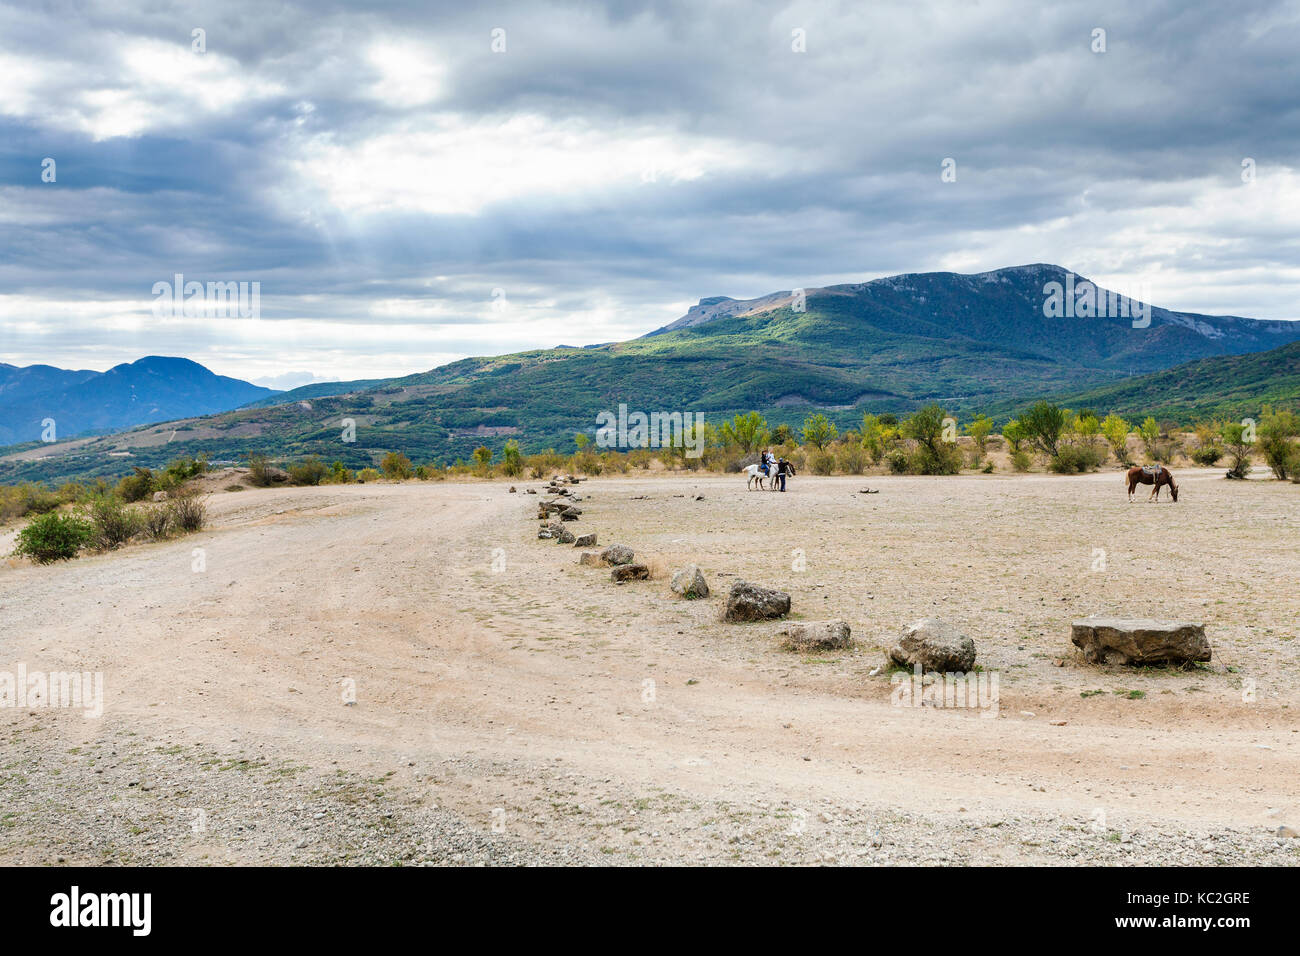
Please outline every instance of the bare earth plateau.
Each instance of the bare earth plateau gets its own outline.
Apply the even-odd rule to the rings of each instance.
[[[614,585],[608,571],[579,566],[577,549],[537,539],[535,481],[415,482],[220,492],[232,475],[211,478],[211,528],[196,535],[40,568],[10,557],[0,562],[0,669],[102,671],[105,713],[94,720],[73,709],[0,708],[0,864],[228,864],[730,863],[753,864],[1300,864],[1300,840],[1274,835],[1280,826],[1300,828],[1300,507],[1294,486],[1261,478],[1230,483],[1216,470],[1180,471],[1181,501],[1127,503],[1121,475],[795,478],[788,494],[746,492],[743,477],[684,474],[595,478],[576,486],[584,513],[572,530],[630,546],[653,568],[653,580]],[[976,640],[979,667],[999,675],[998,712],[894,706],[888,672],[870,676],[903,626],[927,615],[948,619]],[[1087,666],[1070,643],[1070,621],[1094,613],[1202,621],[1214,649],[1211,664],[1191,670]],[[739,578],[791,592],[794,619],[849,621],[854,649],[800,656],[777,648],[778,623],[730,625],[720,618],[727,587]],[[687,602],[668,590],[667,575],[687,561],[700,564],[714,595]],[[12,550],[14,528],[0,531],[0,553]]]

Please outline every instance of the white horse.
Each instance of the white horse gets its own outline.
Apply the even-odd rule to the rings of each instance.
[[[756,481],[759,490],[764,490],[764,483],[769,476],[763,474],[758,464],[752,464],[747,466],[744,470],[747,476],[747,490],[753,490]]]

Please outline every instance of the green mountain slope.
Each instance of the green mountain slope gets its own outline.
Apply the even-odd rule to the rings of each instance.
[[[1132,378],[1058,397],[1062,404],[1075,409],[1090,408],[1100,413],[1116,413],[1131,420],[1149,415],[1181,424],[1211,418],[1235,420],[1245,417],[1258,417],[1262,404],[1300,409],[1300,341],[1267,352],[1203,359],[1160,372]]]
[[[329,384],[308,386],[236,411],[127,432],[71,447],[25,447],[0,459],[0,481],[79,474],[117,474],[134,463],[153,465],[179,454],[206,453],[215,460],[239,458],[254,450],[293,458],[312,453],[356,467],[370,464],[389,450],[401,450],[417,462],[467,458],[480,443],[496,450],[511,436],[527,451],[571,447],[575,431],[594,432],[597,413],[626,404],[630,410],[700,412],[714,422],[738,411],[761,410],[774,423],[798,423],[813,410],[823,409],[843,426],[858,422],[864,410],[903,413],[934,400],[960,415],[1052,394],[1073,394],[1202,357],[1253,352],[1300,340],[1300,324],[1196,315],[1152,308],[1148,326],[1135,328],[1131,318],[1045,316],[1045,287],[1071,278],[1059,266],[1031,265],[975,275],[937,273],[897,276],[865,283],[806,290],[806,310],[792,293],[775,293],[757,300],[705,299],[678,322],[635,340],[584,348],[564,347],[463,361],[335,394]],[[345,419],[355,423],[355,442],[343,441]]]

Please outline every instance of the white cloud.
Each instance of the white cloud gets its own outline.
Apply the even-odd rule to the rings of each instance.
[[[455,115],[442,115],[434,120],[411,123],[353,144],[341,144],[325,137],[305,144],[291,165],[298,174],[321,189],[334,207],[345,212],[373,214],[388,211],[417,211],[434,215],[473,215],[489,205],[517,199],[594,193],[611,188],[631,189],[650,181],[671,183],[742,170],[751,165],[741,144],[644,127],[600,126],[588,120],[552,120],[536,114],[477,120]],[[782,154],[770,150],[763,159],[767,172]]]

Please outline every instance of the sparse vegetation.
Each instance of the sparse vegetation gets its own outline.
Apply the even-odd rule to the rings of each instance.
[[[109,495],[97,496],[90,504],[87,514],[93,528],[91,544],[96,550],[112,550],[122,546],[141,530],[140,514],[135,510],[130,508],[119,498]]]
[[[76,513],[50,511],[38,515],[19,532],[13,554],[27,557],[39,564],[45,564],[60,560],[68,560],[76,556],[82,548],[88,545],[94,534],[94,528],[90,521]]]
[[[199,532],[207,524],[207,497],[191,491],[170,498],[167,504],[173,526],[183,533]]]
[[[300,462],[289,465],[287,469],[292,483],[296,485],[307,486],[317,486],[329,478],[330,472],[321,460],[315,456],[310,456]]]

